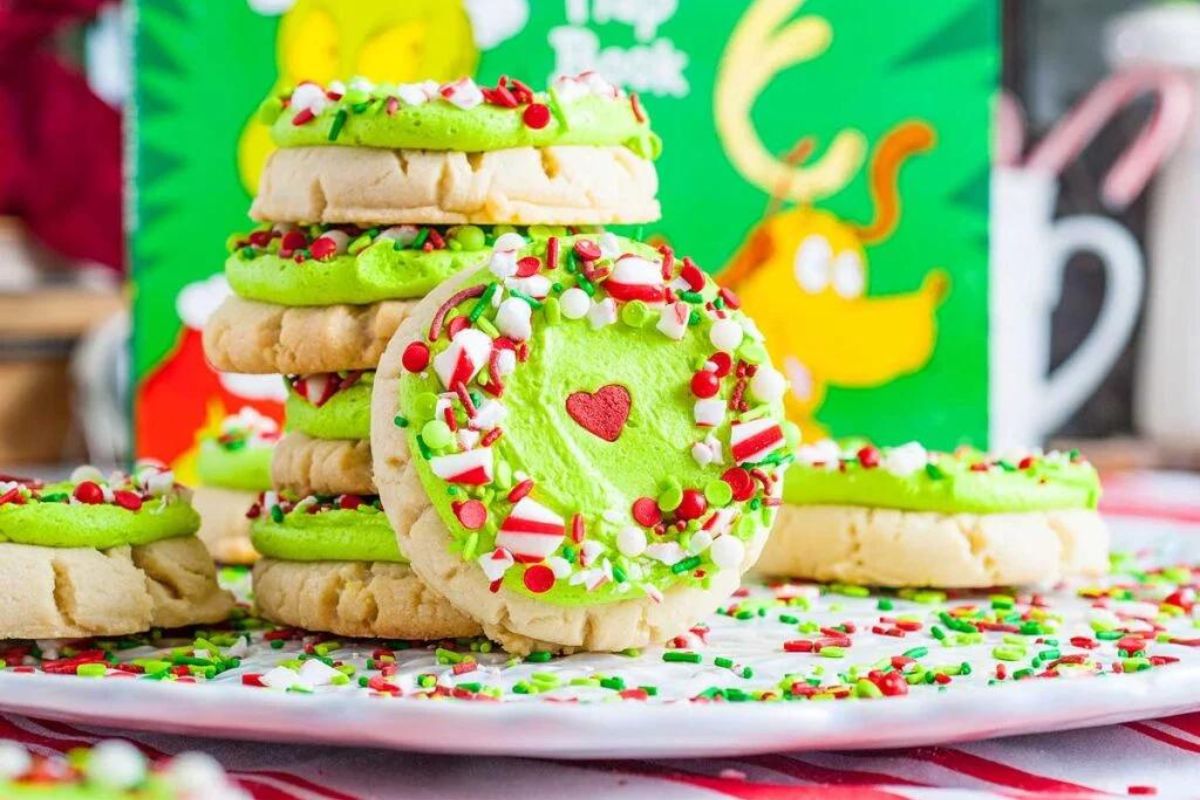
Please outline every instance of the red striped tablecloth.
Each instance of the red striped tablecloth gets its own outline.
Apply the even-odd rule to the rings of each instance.
[[[133,741],[152,757],[201,749],[217,757],[253,797],[263,799],[345,800],[349,798],[522,798],[526,800],[603,797],[706,798],[741,798],[748,800],[800,797],[927,797],[1002,796],[1006,797],[1127,795],[1200,796],[1200,712],[1155,720],[1062,733],[1024,736],[959,745],[875,751],[778,754],[722,759],[567,762],[413,754],[360,749],[251,743],[123,732],[0,715],[0,739],[15,739],[43,754],[58,753],[116,736]],[[1106,480],[1105,509],[1108,513],[1194,523],[1200,535],[1200,476],[1140,473]]]

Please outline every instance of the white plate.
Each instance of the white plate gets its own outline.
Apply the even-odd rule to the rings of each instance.
[[[844,660],[781,651],[781,641],[805,636],[776,619],[780,611],[772,608],[766,616],[743,621],[715,615],[706,646],[691,635],[688,650],[701,654],[704,664],[665,663],[659,649],[638,656],[582,655],[545,663],[506,665],[498,654],[479,656],[480,670],[456,677],[427,650],[399,651],[396,684],[407,690],[403,697],[377,697],[356,686],[322,686],[310,695],[241,686],[241,672],[265,672],[297,648],[278,650],[256,643],[239,668],[199,686],[134,679],[88,679],[57,675],[0,673],[0,710],[71,722],[174,733],[294,742],[368,746],[436,752],[582,758],[719,756],[760,752],[910,746],[1091,726],[1200,709],[1200,648],[1162,643],[1149,644],[1149,655],[1178,657],[1181,661],[1136,674],[1047,678],[986,684],[997,661],[991,654],[1003,633],[986,633],[986,644],[942,648],[925,630],[900,639],[857,631]],[[774,684],[785,672],[844,669],[919,646],[929,647],[924,664],[971,663],[973,674],[953,677],[949,687],[916,686],[907,697],[876,700],[686,703],[707,685],[753,688]],[[1198,562],[1196,527],[1115,519],[1120,548],[1151,549],[1163,563]],[[599,674],[621,676],[628,686],[654,684],[660,693],[648,701],[621,699],[610,688],[570,687],[541,694],[512,694],[511,686],[537,672],[567,678]],[[900,600],[892,613],[875,609],[877,599],[823,595],[818,611],[793,615],[828,625],[847,621],[873,623],[879,616],[914,611],[932,615],[940,607]],[[475,681],[505,688],[503,703],[412,697],[417,674],[436,674],[444,687]],[[1068,637],[1085,631],[1089,602],[1061,591],[1046,595],[1067,620],[1057,635],[1062,653],[1085,652],[1067,644]],[[370,655],[373,643],[350,642],[334,656],[361,665]],[[755,670],[747,679],[711,662],[721,654]],[[1180,636],[1200,635],[1188,617],[1169,622],[1170,631]],[[1090,652],[1108,666],[1116,659],[1114,643],[1105,643]],[[1116,610],[1146,611],[1142,606],[1116,602]],[[582,702],[547,702],[572,696]]]

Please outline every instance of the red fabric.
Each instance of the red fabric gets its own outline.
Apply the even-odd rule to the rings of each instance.
[[[104,0],[10,0],[0,3],[0,213],[21,217],[36,238],[67,258],[94,261],[119,271],[125,264],[122,221],[121,116],[92,93],[83,76],[61,63],[51,52],[47,42],[64,25],[91,17]]]

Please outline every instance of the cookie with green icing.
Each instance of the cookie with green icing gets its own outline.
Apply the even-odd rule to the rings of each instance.
[[[278,424],[272,419],[247,406],[223,420],[216,435],[200,439],[196,466],[199,482],[205,486],[242,491],[259,492],[271,487],[270,464],[273,451],[280,435]]]
[[[844,446],[828,440],[798,447],[796,463],[790,468],[780,518],[757,568],[772,575],[895,586],[976,587],[1053,582],[1076,575],[1098,575],[1107,569],[1108,534],[1096,510],[1101,488],[1098,473],[1079,453],[1029,452],[997,456],[966,448],[950,453],[930,452],[914,441],[898,447]]]
[[[233,598],[218,586],[213,560],[195,534],[201,521],[190,501],[190,491],[176,483],[172,472],[158,464],[144,463],[131,474],[116,472],[107,475],[91,465],[77,468],[67,481],[45,484],[32,480],[0,477],[0,585],[9,589],[0,605],[0,639],[31,639],[120,635],[164,627],[220,622],[233,607]]]
[[[302,376],[293,376],[288,379],[288,395],[285,409],[287,430],[299,432],[316,439],[368,439],[370,424],[370,399],[374,378],[374,371],[348,371],[339,373],[324,373]]]
[[[408,563],[399,549],[394,535],[377,497],[353,495],[325,496],[311,495],[297,499],[266,491],[247,514],[252,519],[251,537],[256,550],[264,556],[289,561],[373,561],[395,563]]]
[[[770,365],[760,334],[730,291],[719,288],[691,260],[608,234],[527,241],[515,235],[497,240],[487,267],[443,287],[425,299],[398,331],[381,362],[373,395],[372,442],[376,480],[389,516],[417,573],[509,647],[527,649],[535,641],[562,648],[618,650],[674,636],[725,598],[754,560],[775,517],[795,429],[782,416],[783,377]]]
[[[440,639],[479,635],[479,625],[429,589],[413,574],[376,496],[353,495],[310,495],[300,498],[267,491],[250,510],[253,546],[263,555],[252,571],[258,613],[280,624],[334,633],[343,636],[412,639]]]
[[[160,540],[194,534],[199,526],[199,517],[191,505],[189,490],[175,483],[171,472],[150,465],[136,471],[132,475],[116,472],[107,475],[89,466],[76,469],[69,480],[47,484],[23,480],[0,480],[0,542],[59,548],[83,548],[106,549],[127,545],[142,545]]]
[[[546,92],[536,92],[518,81],[503,80],[494,87],[481,87],[469,78],[443,84],[375,85],[357,78],[349,85],[304,83],[263,103],[262,114],[278,147],[267,159],[250,215],[266,222],[354,224],[360,228],[444,224],[623,224],[652,222],[660,217],[654,161],[661,147],[637,96],[621,91],[594,74],[558,79]],[[387,260],[366,266],[387,270]]]
[[[229,237],[225,274],[234,292],[242,298],[288,306],[323,306],[340,303],[361,305],[386,300],[418,298],[461,270],[482,266],[490,253],[490,245],[502,234],[514,230],[512,226],[462,226],[399,225],[362,228],[345,225],[315,225],[263,224],[248,233]],[[542,227],[518,230],[525,235],[539,237],[566,234],[566,228]]]
[[[453,150],[483,152],[522,147],[542,147],[558,145],[625,146],[644,158],[657,158],[661,145],[636,94],[628,94],[591,72],[577,76],[557,78],[546,91],[535,91],[520,81],[503,79],[494,87],[482,87],[469,77],[443,84],[432,81],[410,84],[374,83],[362,78],[323,86],[308,82],[265,100],[260,108],[260,118],[271,126],[272,139],[281,147],[336,145],[409,150]]]

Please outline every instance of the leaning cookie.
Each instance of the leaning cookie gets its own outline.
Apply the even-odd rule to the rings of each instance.
[[[756,559],[779,505],[789,426],[782,418],[783,377],[769,365],[760,335],[729,292],[720,289],[689,260],[608,234],[557,238],[497,249],[487,269],[449,282],[426,298],[400,328],[379,365],[372,401],[372,448],[375,476],[388,516],[419,578],[483,624],[485,632],[515,653],[541,647],[617,651],[663,641],[685,630],[727,598]]]
[[[649,222],[658,218],[657,176],[652,162],[661,146],[639,101],[594,74],[559,78],[547,92],[535,92],[518,81],[503,81],[495,88],[480,88],[469,78],[446,84],[373,85],[359,78],[351,88],[306,83],[264,102],[262,110],[278,148],[267,161],[250,215],[272,221],[353,223],[365,226],[381,223],[478,223],[600,224]]]
[[[427,588],[410,569],[376,497],[352,495],[309,497],[293,500],[268,492],[253,510],[252,539],[257,550],[265,556],[253,567],[253,583],[258,612],[276,623],[345,636],[434,640],[479,635],[479,625]]]
[[[218,562],[233,564],[252,563],[257,556],[249,541],[249,521],[245,515],[260,493],[271,487],[270,465],[274,448],[279,439],[279,428],[274,420],[259,413],[249,406],[223,420],[216,434],[201,438],[196,465],[198,484],[193,491],[192,504],[200,514],[201,526],[197,535]]]
[[[77,469],[70,481],[47,485],[31,481],[7,481],[0,485],[0,638],[54,638],[128,634],[154,628],[221,622],[232,608],[233,599],[218,587],[213,562],[203,544],[195,536],[200,518],[189,502],[188,491],[174,483],[171,472],[144,465],[131,476],[116,473],[107,477],[91,466]]]
[[[799,461],[790,469],[779,519],[755,569],[769,575],[857,584],[957,588],[1049,584],[1074,576],[1097,576],[1107,572],[1109,535],[1096,507],[1101,487],[1095,469],[1076,454],[1026,454],[1003,460],[967,449],[951,454],[928,452],[916,442],[894,448],[864,447],[844,452],[831,440],[798,449]]]

